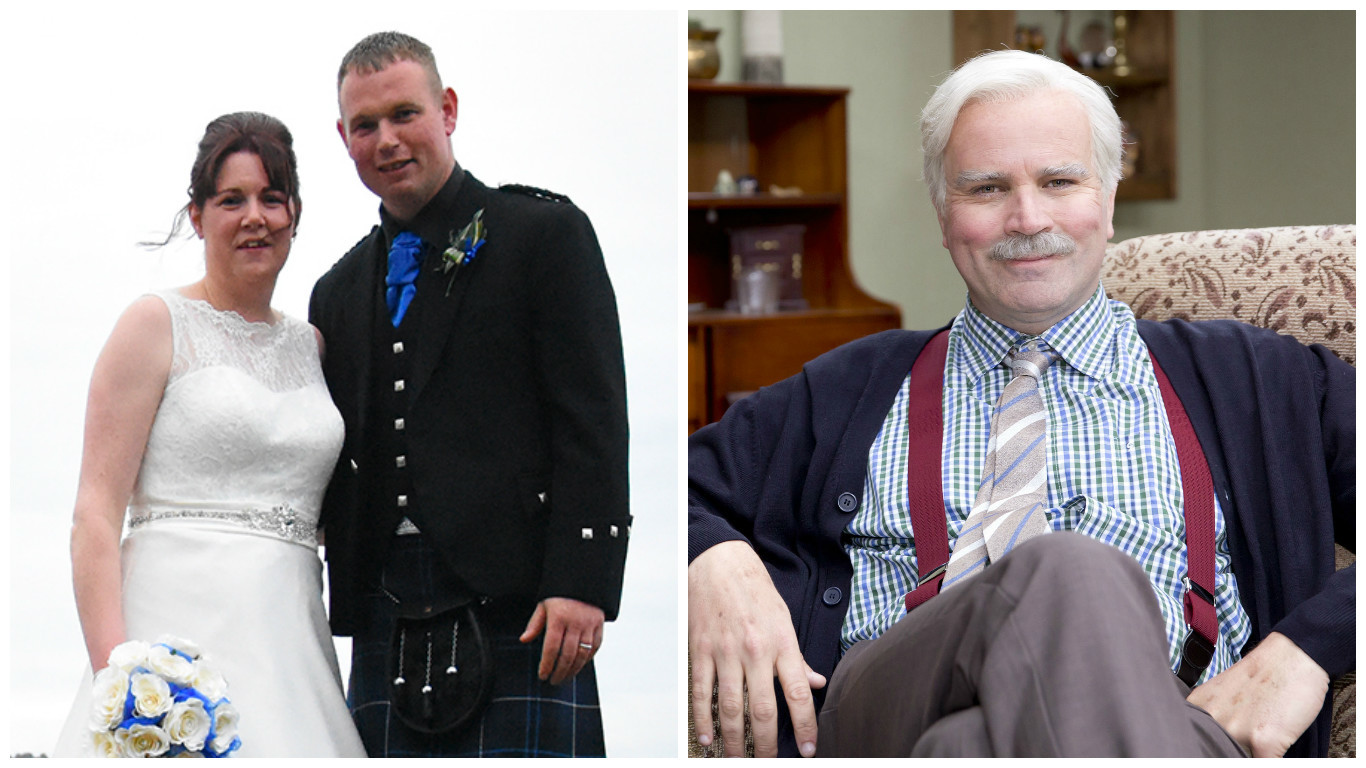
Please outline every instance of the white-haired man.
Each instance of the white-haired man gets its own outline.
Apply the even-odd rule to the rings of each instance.
[[[1354,369],[1322,349],[1236,323],[1147,323],[1106,297],[1099,281],[1120,172],[1119,122],[1102,88],[1043,56],[1011,51],[986,54],[960,67],[937,90],[921,117],[926,177],[948,251],[968,288],[968,304],[944,333],[892,331],[855,342],[810,362],[801,373],[735,405],[721,422],[694,434],[689,451],[689,638],[698,739],[710,741],[709,695],[716,682],[728,752],[741,745],[741,694],[747,680],[756,754],[851,755],[1308,755],[1326,752],[1328,679],[1355,666],[1355,569],[1333,573],[1333,538],[1352,546],[1355,484]]]

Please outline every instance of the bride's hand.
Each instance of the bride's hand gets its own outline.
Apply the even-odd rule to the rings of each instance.
[[[550,597],[539,603],[520,639],[524,643],[530,643],[545,629],[545,639],[538,673],[541,680],[548,679],[554,685],[558,685],[578,674],[601,646],[605,614],[601,608],[572,598]]]

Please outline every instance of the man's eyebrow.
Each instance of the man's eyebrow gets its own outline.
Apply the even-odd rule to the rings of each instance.
[[[1084,165],[1080,163],[1072,163],[1064,165],[1046,167],[1041,171],[1040,176],[1047,177],[1080,177],[1085,178],[1091,175],[1089,169]]]
[[[998,182],[1006,179],[1006,174],[1001,172],[993,171],[986,171],[966,170],[957,174],[954,179],[954,187],[960,187],[976,183],[989,182]]]

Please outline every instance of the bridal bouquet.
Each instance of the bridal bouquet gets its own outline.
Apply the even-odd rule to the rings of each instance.
[[[165,635],[152,644],[131,640],[116,647],[110,654],[108,666],[95,675],[89,724],[96,754],[103,757],[226,757],[241,746],[237,736],[238,712],[226,697],[227,683],[193,643]]]

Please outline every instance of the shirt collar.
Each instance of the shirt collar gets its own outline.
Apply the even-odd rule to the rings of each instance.
[[[1091,378],[1100,378],[1114,366],[1115,316],[1111,301],[1107,299],[1103,287],[1098,285],[1096,292],[1081,307],[1038,336],[1060,355],[1063,362]],[[1034,337],[1011,329],[983,315],[970,301],[954,323],[961,328],[963,342],[959,347],[959,365],[974,381],[998,365],[1003,365],[1012,346]]]
[[[422,238],[424,242],[435,247],[438,252],[447,246],[452,235],[449,224],[449,213],[459,193],[466,174],[457,161],[445,183],[410,222],[399,222],[381,204],[380,211],[381,225],[387,242],[391,243],[396,235],[404,231],[410,231]]]

